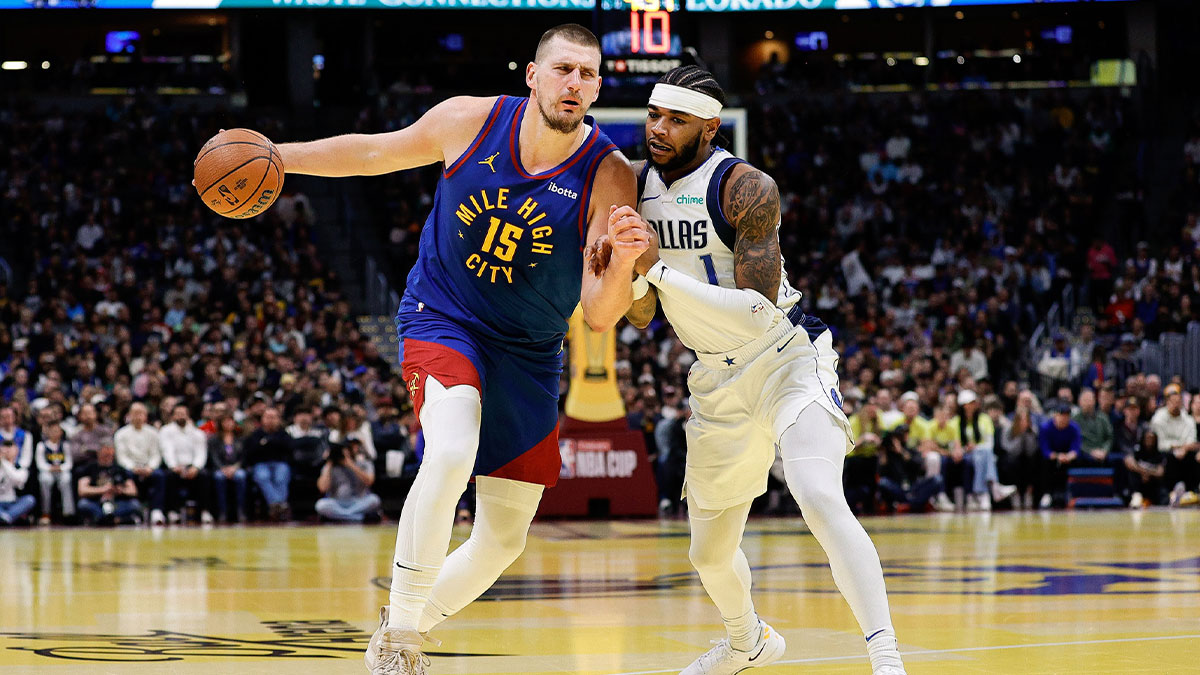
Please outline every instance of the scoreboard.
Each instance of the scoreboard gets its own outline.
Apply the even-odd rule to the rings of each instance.
[[[638,55],[660,55],[673,52],[672,14],[680,9],[675,0],[602,0],[602,10],[616,13],[617,20],[622,22],[628,26],[628,31],[619,42],[628,44],[628,53]]]
[[[600,0],[596,29],[601,41],[603,60],[602,68],[606,86],[647,86],[664,73],[678,66],[695,63],[694,50],[686,49],[679,28],[683,0]]]

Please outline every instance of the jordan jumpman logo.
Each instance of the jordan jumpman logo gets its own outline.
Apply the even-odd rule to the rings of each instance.
[[[484,160],[479,161],[478,164],[482,164],[486,165],[491,169],[492,173],[495,173],[495,169],[493,165],[494,159],[501,153],[498,151]]]

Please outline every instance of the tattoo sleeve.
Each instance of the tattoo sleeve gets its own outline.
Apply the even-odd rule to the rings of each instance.
[[[781,257],[777,228],[780,216],[780,199],[777,187],[772,179],[757,169],[745,172],[734,181],[728,192],[726,213],[736,229],[734,276],[737,287],[754,289],[773,302],[777,299],[782,272]]]
[[[653,319],[657,311],[657,292],[652,286],[643,298],[634,301],[625,316],[634,326],[640,329],[645,328]]]

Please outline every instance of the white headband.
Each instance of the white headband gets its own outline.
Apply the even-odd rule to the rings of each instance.
[[[662,83],[656,83],[650,96],[649,103],[658,107],[674,110],[691,114],[703,119],[711,119],[719,116],[723,105],[716,99],[704,93],[683,87]]]

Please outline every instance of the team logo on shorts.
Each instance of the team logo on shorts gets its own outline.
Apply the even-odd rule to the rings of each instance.
[[[408,384],[408,389],[411,397],[415,402],[419,389],[419,373],[414,372],[412,376],[411,380]]]
[[[830,391],[831,398],[835,404],[839,409],[843,407],[843,402],[836,388],[831,388]]]

